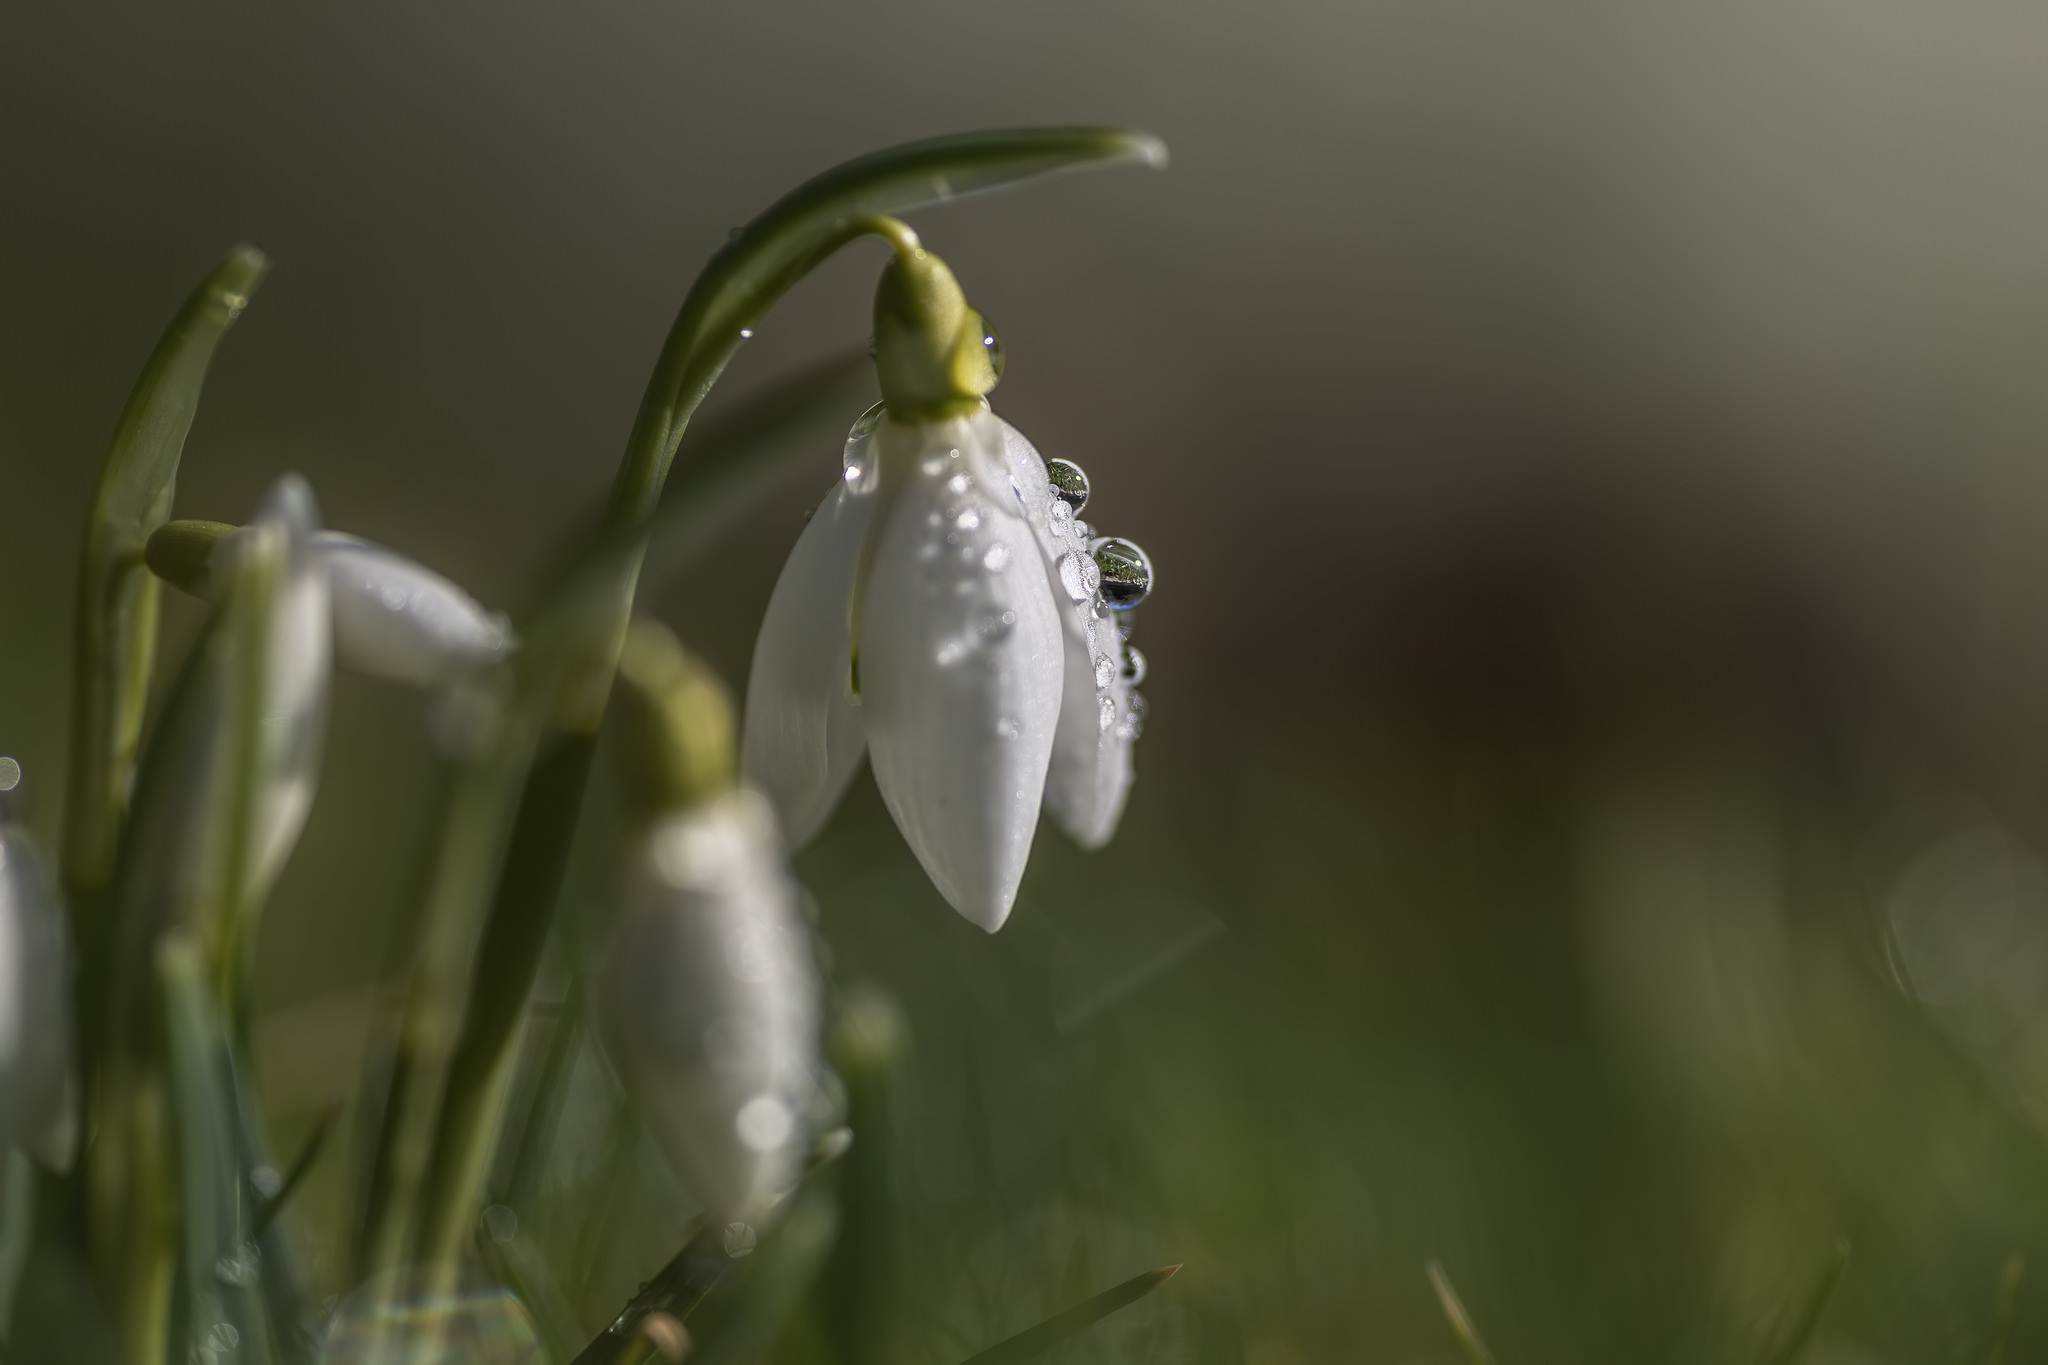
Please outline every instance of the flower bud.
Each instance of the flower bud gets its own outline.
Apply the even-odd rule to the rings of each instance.
[[[0,811],[0,1145],[19,1145],[52,1169],[68,1168],[76,1143],[76,1103],[70,998],[72,968],[62,910],[27,830]]]
[[[637,1096],[648,1125],[679,1178],[713,1217],[755,1223],[800,1172],[809,1137],[806,1115],[817,1092],[820,1069],[818,986],[808,938],[771,809],[759,795],[740,789],[657,820],[638,843],[628,874],[621,919],[602,970],[601,1015],[608,1051]]]
[[[488,610],[451,580],[386,547],[340,532],[320,531],[312,535],[311,548],[328,575],[330,585],[335,654],[342,665],[371,676],[422,687],[442,686],[506,657],[516,643],[505,615]],[[218,521],[170,521],[153,533],[144,551],[147,564],[158,577],[195,596],[212,601],[218,589],[218,557],[245,531]]]

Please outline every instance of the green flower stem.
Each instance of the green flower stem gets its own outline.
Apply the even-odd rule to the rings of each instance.
[[[152,353],[121,415],[95,491],[81,553],[75,634],[75,705],[62,867],[83,941],[101,936],[92,914],[110,881],[128,802],[157,635],[159,586],[142,567],[142,550],[150,534],[169,514],[178,466],[207,372],[219,342],[261,281],[269,265],[260,251],[242,245],[214,269],[182,306]]]
[[[401,1041],[402,1089],[393,1093],[372,1207],[368,1268],[381,1268],[406,1250],[405,1228],[425,1171],[434,1171],[420,1239],[420,1260],[449,1264],[463,1245],[507,1088],[515,1029],[548,935],[588,768],[588,752],[603,718],[612,672],[636,591],[641,559],[628,556],[595,605],[567,674],[543,694],[557,739],[534,746],[549,762],[529,773],[518,801],[490,805],[515,811],[520,833],[484,913],[474,977],[463,971],[477,904],[447,901],[445,914],[462,922],[428,929],[453,955],[415,985],[409,1004],[437,1022],[407,1027]],[[656,507],[686,425],[734,353],[783,293],[847,242],[875,228],[872,219],[1063,169],[1124,163],[1163,165],[1164,147],[1149,135],[1085,128],[995,132],[926,140],[858,158],[815,178],[770,207],[717,252],[694,283],[664,344],[643,398],[607,506],[605,526],[614,533],[642,528]],[[460,1007],[422,992],[461,991],[477,983],[454,1054],[438,1054],[441,1022]],[[434,1083],[444,1072],[450,1080],[444,1098]]]

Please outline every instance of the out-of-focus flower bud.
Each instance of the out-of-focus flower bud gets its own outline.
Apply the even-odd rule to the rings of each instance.
[[[66,928],[60,905],[28,831],[0,806],[0,1145],[18,1145],[54,1170],[68,1168],[76,1145],[76,1096],[70,997],[72,975]]]
[[[662,628],[640,621],[629,632],[619,661],[618,721],[640,806],[650,815],[630,849],[620,918],[600,979],[600,1013],[608,1050],[638,1098],[645,1119],[679,1177],[714,1217],[754,1224],[801,1172],[820,1075],[819,989],[810,939],[773,811],[759,794],[733,786],[733,730],[729,704],[709,673]]]
[[[325,570],[330,584],[335,654],[340,663],[363,674],[421,687],[444,686],[505,657],[515,645],[510,623],[502,614],[488,610],[451,580],[384,546],[339,532],[321,531],[312,536],[313,552]],[[216,522],[186,520],[167,523],[152,535],[145,552],[150,568],[161,578],[201,598],[211,599],[216,589],[216,551],[242,534],[235,527]]]

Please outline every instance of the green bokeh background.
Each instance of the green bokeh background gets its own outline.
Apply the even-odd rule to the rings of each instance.
[[[13,7],[0,27],[0,750],[22,760],[46,834],[60,805],[70,593],[79,518],[122,397],[168,312],[231,242],[256,241],[277,269],[224,347],[184,463],[178,513],[239,521],[279,470],[307,474],[332,525],[390,543],[503,603],[606,486],[654,352],[692,274],[727,231],[805,175],[878,144],[957,128],[1089,120],[1150,128],[1174,147],[1171,171],[1072,178],[918,218],[1008,344],[1001,411],[1095,479],[1090,519],[1147,546],[1161,574],[1136,636],[1153,662],[1138,788],[1115,846],[1084,856],[1046,830],[1012,926],[985,939],[924,886],[867,781],[801,862],[842,980],[886,983],[915,1026],[917,1099],[904,1143],[928,1339],[965,1352],[1114,1278],[1172,1260],[1188,1266],[1143,1312],[1089,1340],[1090,1359],[1456,1360],[1422,1267],[1441,1260],[1503,1363],[1760,1358],[1761,1325],[1815,1280],[1839,1237],[1854,1249],[1810,1360],[1939,1362],[1985,1325],[2009,1254],[2048,1271],[2048,599],[2048,192],[2046,14],[1994,3],[1347,3],[600,3],[587,6]],[[408,904],[440,778],[416,698],[340,679],[325,790],[264,931],[258,1071],[285,1139],[353,1085],[375,984],[405,959]],[[815,431],[816,463],[652,604],[738,686],[778,563],[837,466],[837,434]],[[724,380],[729,397],[861,340],[878,251],[854,249],[787,299]],[[599,1290],[648,1274],[667,1208],[654,1198]],[[346,1153],[307,1192],[308,1250],[346,1213]],[[2011,1360],[2048,1350],[2048,1289],[2023,1287]],[[172,607],[173,651],[198,617]]]

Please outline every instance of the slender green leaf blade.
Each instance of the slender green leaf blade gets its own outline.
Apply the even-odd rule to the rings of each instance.
[[[1813,1287],[1804,1298],[1798,1312],[1787,1320],[1762,1357],[1767,1365],[1792,1365],[1809,1343],[1847,1267],[1850,1245],[1844,1238],[1835,1244],[1830,1260]]]
[[[963,1365],[1021,1365],[1070,1339],[1102,1319],[1147,1295],[1171,1278],[1182,1267],[1177,1264],[1144,1273],[1110,1288],[1092,1298],[969,1358]]]
[[[1439,1262],[1431,1261],[1426,1266],[1427,1275],[1448,1323],[1472,1365],[1494,1365],[1494,1358],[1481,1337],[1476,1326]]]
[[[157,344],[123,410],[94,495],[80,563],[75,646],[76,691],[63,866],[75,905],[97,896],[110,878],[135,760],[155,645],[158,584],[141,567],[141,550],[150,533],[168,517],[178,465],[216,347],[265,275],[269,263],[254,247],[240,246],[217,266],[186,301]]]

